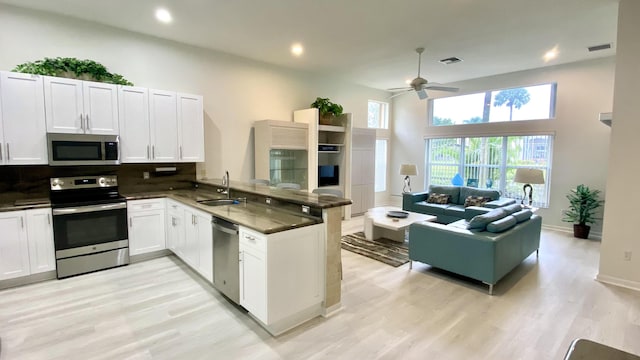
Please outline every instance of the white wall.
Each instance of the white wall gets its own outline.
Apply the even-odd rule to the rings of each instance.
[[[568,190],[582,183],[604,192],[607,179],[607,168],[610,128],[598,122],[598,113],[612,110],[615,58],[600,59],[580,62],[465,81],[454,84],[462,89],[461,94],[488,90],[553,82],[557,82],[556,120],[548,121],[490,124],[490,132],[482,124],[456,127],[457,135],[486,133],[503,134],[509,131],[505,126],[516,126],[520,132],[553,132],[555,136],[550,188],[550,208],[538,210],[546,226],[569,229],[571,224],[562,222],[561,210],[567,208],[568,202],[565,197]],[[419,165],[419,175],[412,180],[414,191],[424,189],[424,135],[442,133],[444,127],[427,127],[427,101],[420,101],[414,93],[394,98],[393,109],[393,138],[391,159],[391,170],[397,173],[401,163],[414,163]],[[402,180],[399,175],[391,177],[392,194],[399,194],[402,188]],[[596,236],[601,230],[601,224],[596,224],[592,230]],[[431,92],[432,97],[448,95]]]
[[[220,178],[225,170],[229,170],[232,180],[246,180],[253,177],[254,172],[252,124],[254,120],[271,119],[291,121],[293,110],[308,108],[317,96],[328,97],[333,101],[342,104],[346,112],[351,111],[354,127],[367,127],[367,99],[384,100],[388,93],[382,91],[343,82],[339,79],[293,71],[238,57],[74,19],[2,5],[0,6],[0,70],[10,70],[18,64],[48,57],[71,57],[91,59],[103,64],[112,72],[119,73],[138,86],[200,94],[204,95],[206,155],[206,163],[198,165],[198,177]]]
[[[640,57],[640,43],[637,38],[640,33],[640,3],[636,0],[621,0],[619,7],[617,49],[613,113],[613,118],[605,210],[604,228],[601,251],[598,279],[620,285],[640,289],[640,244],[637,220],[640,191],[634,181],[640,176],[640,161],[636,158],[640,152],[640,142],[638,137],[640,133],[640,104],[639,100],[640,69],[637,62]],[[631,261],[624,261],[625,252],[632,252]]]

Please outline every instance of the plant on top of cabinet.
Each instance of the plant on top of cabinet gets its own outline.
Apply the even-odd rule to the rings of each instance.
[[[32,62],[27,62],[16,66],[12,71],[17,72],[68,78],[108,83],[120,85],[127,85],[132,86],[132,83],[119,74],[108,72],[105,66],[92,60],[80,60],[76,58],[64,58],[59,57],[55,58],[46,58]]]
[[[316,99],[310,106],[318,109],[320,117],[320,123],[324,125],[331,125],[333,122],[331,117],[338,117],[342,115],[343,109],[341,105],[331,102],[329,98],[325,98],[317,97]]]

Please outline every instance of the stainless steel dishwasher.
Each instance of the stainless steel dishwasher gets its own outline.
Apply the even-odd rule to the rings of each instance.
[[[215,217],[214,216],[212,221],[213,233],[213,272],[214,286],[231,300],[239,305],[239,234],[238,225]]]

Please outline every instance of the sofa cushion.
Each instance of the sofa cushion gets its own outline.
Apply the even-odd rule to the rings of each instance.
[[[522,206],[519,204],[514,204],[503,207],[502,207],[507,213],[509,215],[513,214],[522,210]]]
[[[503,218],[508,215],[504,210],[499,208],[500,209],[495,209],[490,211],[485,214],[475,216],[470,220],[467,229],[484,229],[488,224],[492,222]]]
[[[524,209],[520,211],[512,214],[513,217],[515,217],[518,223],[525,221],[530,219],[533,213],[532,212],[530,209]]]
[[[449,204],[449,205],[444,211],[444,215],[460,218],[464,218],[465,214],[465,207],[461,205],[457,205]]]
[[[465,208],[471,206],[479,206],[481,207],[486,203],[491,200],[490,198],[481,196],[475,196],[471,195],[466,198],[463,205]]]
[[[461,203],[459,201],[460,187],[453,186],[435,185],[430,185],[429,188],[429,193],[446,194],[451,195],[450,203],[459,204]]]
[[[513,227],[518,223],[515,217],[511,215],[509,215],[503,218],[493,221],[486,226],[486,230],[493,233],[499,233],[507,230]]]
[[[447,204],[451,202],[451,195],[448,194],[430,193],[428,199],[427,198],[427,203],[443,204]]]
[[[450,206],[449,204],[439,204],[427,203],[426,201],[422,201],[422,202],[415,203],[414,207],[418,212],[426,214],[435,215],[443,215],[446,208]]]
[[[483,206],[489,208],[493,208],[503,207],[511,204],[515,204],[517,202],[513,199],[507,198],[502,198],[488,202]]]
[[[498,190],[485,189],[481,189],[469,187],[461,187],[459,197],[460,201],[459,204],[463,204],[465,199],[469,196],[473,196],[486,197],[491,199],[489,200],[496,200],[500,198],[500,194]]]

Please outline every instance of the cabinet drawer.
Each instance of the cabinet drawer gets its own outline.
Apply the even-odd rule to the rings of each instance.
[[[135,212],[135,211],[158,210],[164,210],[165,208],[164,199],[146,199],[142,200],[135,200],[127,202],[127,210]]]
[[[263,234],[253,231],[243,227],[241,227],[239,233],[240,240],[240,245],[243,246],[249,247],[258,251],[265,252],[266,250],[267,236]]]

